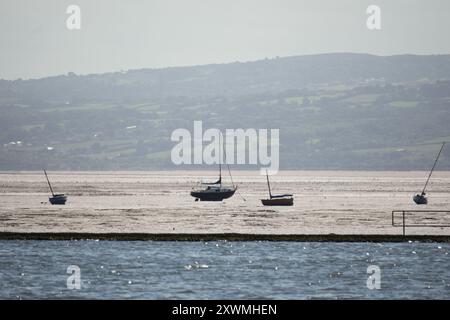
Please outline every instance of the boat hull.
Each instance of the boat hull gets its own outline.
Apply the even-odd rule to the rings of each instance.
[[[421,205],[426,205],[428,202],[426,197],[422,195],[418,195],[420,194],[413,196],[413,200],[416,204]]]
[[[53,205],[65,205],[66,201],[67,201],[67,197],[64,195],[56,195],[54,196],[49,198],[49,202]]]
[[[236,190],[227,190],[225,191],[191,191],[191,196],[201,201],[221,201],[225,199],[227,199],[233,196]]]
[[[262,204],[265,206],[292,206],[293,204],[293,198],[281,198],[279,199],[261,199]]]

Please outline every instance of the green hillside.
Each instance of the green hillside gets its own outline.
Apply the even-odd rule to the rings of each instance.
[[[175,168],[170,159],[170,151],[174,144],[170,139],[171,132],[178,127],[192,130],[194,120],[203,120],[205,128],[280,128],[280,160],[282,169],[343,169],[396,170],[429,169],[442,140],[450,140],[450,56],[402,56],[382,57],[359,54],[329,54],[324,55],[292,57],[252,62],[160,69],[133,70],[127,72],[79,76],[74,74],[34,80],[0,81],[0,170],[27,170],[44,168],[71,170],[156,169]],[[447,147],[443,153],[437,169],[450,169],[450,151]]]

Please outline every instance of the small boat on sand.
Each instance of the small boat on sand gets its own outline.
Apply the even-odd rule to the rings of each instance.
[[[292,194],[272,195],[271,192],[270,184],[267,171],[266,170],[266,175],[268,187],[269,195],[269,199],[261,199],[262,204],[265,206],[292,206],[293,204],[293,196]]]
[[[420,194],[416,194],[413,198],[413,200],[416,204],[421,205],[426,205],[428,202],[425,191]]]
[[[237,186],[233,185],[229,187],[222,186],[222,181],[221,166],[219,163],[219,178],[216,182],[208,183],[203,182],[198,186],[193,188],[190,195],[195,198],[195,201],[221,201],[228,198],[232,197],[237,190]]]
[[[233,182],[230,169],[227,163],[228,170],[232,184],[231,186],[223,186],[222,181],[222,177],[221,154],[222,144],[220,141],[219,156],[219,178],[216,182],[208,183],[202,182],[191,190],[190,195],[195,198],[195,201],[221,201],[229,198],[233,196],[237,190],[237,186]]]
[[[52,197],[49,197],[49,202],[53,205],[65,205],[65,204],[67,200],[67,196],[66,196],[63,194],[55,194],[53,191],[53,189],[47,175],[46,170],[44,170],[44,173],[46,177],[50,190],[52,194]]]
[[[440,150],[436,158],[432,168],[429,174],[428,178],[422,191],[421,194],[417,194],[413,197],[413,201],[418,205],[424,205],[428,204],[428,202],[425,191],[432,174],[434,170],[441,153],[444,147],[445,143],[446,142],[443,142]]]

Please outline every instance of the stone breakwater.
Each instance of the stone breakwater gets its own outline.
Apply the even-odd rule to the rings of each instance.
[[[5,232],[0,234],[0,240],[69,240],[95,240],[118,241],[274,241],[289,242],[293,241],[300,242],[381,242],[409,242],[413,241],[426,242],[435,242],[450,243],[450,236],[444,235],[384,235],[380,234],[374,235],[352,234],[311,234],[307,235],[303,234],[238,234],[234,233],[212,234],[182,234],[178,233],[156,234],[122,233],[13,233]]]

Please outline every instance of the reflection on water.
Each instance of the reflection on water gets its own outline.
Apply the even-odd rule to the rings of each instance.
[[[271,242],[192,242],[62,241],[0,241],[0,298],[15,299],[54,298],[82,298],[183,299],[257,299],[261,298],[290,299],[405,298],[450,299],[449,244],[422,243],[329,243]],[[68,290],[66,284],[68,275],[66,271],[69,265],[79,266],[81,273],[81,290]],[[377,265],[381,271],[381,290],[371,290],[367,289],[367,268],[371,265]]]

